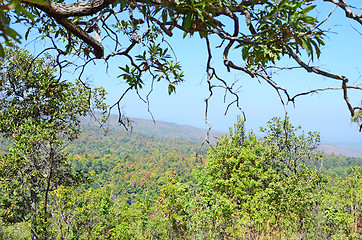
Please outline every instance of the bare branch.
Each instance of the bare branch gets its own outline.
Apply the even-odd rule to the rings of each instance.
[[[350,18],[357,21],[358,23],[362,25],[362,16],[361,14],[357,14],[353,12],[353,11],[349,9],[347,4],[342,0],[325,0],[323,1],[330,2],[336,5],[345,11],[346,17]]]

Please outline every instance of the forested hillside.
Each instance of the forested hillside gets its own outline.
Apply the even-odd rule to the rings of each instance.
[[[164,138],[172,138],[188,140],[200,142],[204,141],[208,130],[196,127],[174,123],[156,120],[129,117],[128,119],[129,125],[126,129],[130,132],[136,132],[148,135],[149,136]],[[104,125],[104,128],[107,132],[107,129],[124,129],[123,125],[119,123],[119,116],[115,114],[110,114],[107,119],[107,124]],[[217,139],[221,139],[219,138],[226,133],[211,130],[209,140],[215,144]],[[97,123],[89,117],[83,119],[82,122],[87,125],[100,126]],[[98,118],[101,117],[99,114],[95,114]]]
[[[177,173],[178,178],[181,182],[190,183],[194,180],[194,174],[203,168],[205,160],[205,156],[208,148],[200,143],[182,139],[154,137],[138,132],[131,132],[119,129],[111,129],[106,133],[97,126],[88,125],[84,125],[80,137],[72,144],[67,147],[67,150],[71,155],[72,162],[75,170],[79,170],[91,176],[94,181],[89,185],[93,187],[98,188],[109,184],[116,195],[133,199],[136,195],[142,198],[147,191],[152,198],[157,194],[161,186],[167,182],[167,177],[172,173]]]
[[[301,237],[318,239],[341,238],[358,239],[361,235],[361,173],[362,159],[341,156],[317,154],[314,149],[313,135],[294,136],[296,130],[291,129],[293,151],[287,151],[292,145],[274,149],[275,140],[271,131],[265,140],[247,135],[240,122],[229,135],[217,144],[215,151],[196,142],[174,138],[162,138],[113,128],[106,133],[96,125],[82,125],[80,137],[66,148],[74,171],[83,173],[85,183],[78,187],[60,187],[52,192],[50,205],[51,221],[48,226],[54,239],[255,239],[259,237],[269,239],[288,239]],[[29,226],[25,222],[7,225],[3,221],[0,231],[1,239],[30,238]],[[282,144],[283,133],[278,141]],[[272,143],[271,148],[265,146]],[[281,159],[289,159],[288,163]],[[307,142],[312,145],[302,145]]]

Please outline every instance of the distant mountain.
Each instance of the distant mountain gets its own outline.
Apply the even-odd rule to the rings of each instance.
[[[139,132],[151,136],[157,137],[168,138],[177,138],[181,139],[194,141],[201,142],[205,140],[208,130],[195,127],[187,125],[183,125],[179,124],[162,121],[154,121],[146,119],[134,118],[130,117],[129,119],[130,127],[128,127],[128,131]],[[108,121],[108,128],[123,128],[118,122],[118,115],[112,114]],[[225,133],[210,131],[209,141],[214,144],[218,141],[216,140],[221,138]],[[89,122],[88,118],[85,122]],[[95,124],[92,120],[92,124]]]
[[[156,121],[154,122],[150,120],[136,118],[132,118],[133,122],[133,127],[134,131],[140,132],[157,137],[163,137],[178,138],[195,141],[201,142],[205,140],[206,136],[208,130],[195,127],[187,125],[183,125],[161,121]],[[211,142],[216,143],[216,140],[225,134],[220,132],[211,131],[209,139]]]
[[[338,146],[331,144],[325,143],[321,143],[319,147],[319,149],[325,152],[326,153],[337,155],[342,155],[350,157],[358,157],[362,158],[362,151],[353,149],[351,149],[344,147]]]
[[[183,125],[179,124],[162,121],[154,121],[146,119],[134,118],[130,117],[129,119],[132,127],[132,131],[142,133],[150,136],[168,138],[176,138],[200,142],[204,141],[207,133],[207,129],[203,129],[187,125]],[[362,157],[362,149],[358,150],[327,143],[321,143],[319,149],[324,152],[329,154],[342,155],[350,157]],[[110,128],[116,128],[120,127],[118,121],[118,115],[112,114],[109,119],[108,123]],[[225,134],[221,132],[211,131],[209,141],[213,144]]]

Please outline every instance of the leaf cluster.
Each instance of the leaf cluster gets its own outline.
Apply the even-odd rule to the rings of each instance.
[[[65,141],[73,141],[79,134],[80,117],[86,115],[91,109],[89,100],[93,94],[90,90],[79,83],[74,84],[57,79],[55,75],[54,60],[49,56],[36,59],[26,51],[14,45],[10,48],[5,49],[5,56],[0,59],[1,70],[0,75],[0,134],[11,141],[6,152],[0,156],[1,202],[0,201],[1,217],[10,223],[22,221],[31,221],[32,233],[33,237],[41,238],[47,238],[47,222],[48,214],[47,209],[49,193],[61,185],[72,186],[83,182],[87,179],[82,175],[73,171],[68,160],[68,154],[64,152]],[[99,99],[94,102],[95,107],[104,107],[102,100],[104,96],[104,90],[94,94]]]
[[[315,55],[319,58],[321,52],[319,47],[324,44],[323,40],[324,32],[317,28],[318,21],[310,14],[316,6],[311,4],[308,0],[301,1],[293,0],[275,0],[266,2],[264,8],[253,10],[252,20],[250,24],[255,23],[256,29],[256,33],[252,35],[243,35],[240,39],[244,40],[235,48],[242,48],[242,57],[247,63],[248,67],[252,68],[254,67],[265,66],[270,63],[275,64],[277,60],[280,60],[283,55],[287,54],[291,51],[301,55],[301,48],[313,59]]]
[[[148,72],[152,75],[153,79],[158,82],[164,79],[168,80],[168,94],[175,93],[176,85],[182,82],[184,75],[181,69],[181,65],[171,59],[168,48],[163,49],[159,44],[151,43],[148,47],[146,52],[145,50],[141,55],[136,55],[136,60],[138,64],[135,63],[130,66],[128,64],[124,67],[119,67],[124,73],[118,76],[119,78],[123,78],[129,85],[132,89],[138,89],[142,88],[144,84],[143,79],[143,73]]]

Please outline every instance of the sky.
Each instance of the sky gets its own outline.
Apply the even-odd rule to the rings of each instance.
[[[209,125],[205,124],[205,100],[209,94],[207,87],[205,72],[207,56],[205,42],[197,36],[183,39],[181,33],[177,33],[174,37],[167,39],[171,44],[175,53],[183,68],[185,75],[185,82],[176,87],[176,94],[168,95],[167,84],[156,83],[150,98],[150,109],[155,119],[189,125],[207,129]],[[358,125],[350,123],[350,116],[341,91],[336,92],[327,92],[299,98],[295,106],[288,104],[287,111],[293,125],[301,125],[305,131],[320,131],[322,143],[324,142],[362,150],[362,133],[358,133]],[[326,45],[322,49],[322,56],[315,63],[323,68],[348,77],[353,82],[359,80],[358,84],[362,84],[362,79],[358,79],[362,73],[362,63],[361,59],[362,47],[361,43],[362,35],[351,27],[352,26],[362,31],[360,26],[352,21],[346,21],[341,11],[337,10],[331,19],[334,25],[324,26],[339,34],[331,33],[325,41]],[[223,65],[220,51],[213,49],[215,51],[212,65],[216,67],[223,78],[231,82],[237,79],[239,84],[240,105],[246,115],[246,126],[256,131],[274,116],[284,117],[285,112],[276,92],[264,82],[259,83],[256,79],[252,79],[246,75],[239,72],[232,72],[228,73]],[[122,72],[117,68],[127,62],[121,59],[111,60],[109,71],[105,72],[105,66],[99,62],[95,65],[89,65],[86,70],[86,75],[94,86],[104,86],[108,93],[107,104],[113,104],[128,86],[117,77]],[[293,92],[326,86],[333,86],[340,87],[340,82],[322,78],[304,71],[278,73],[273,77],[281,86],[285,86]],[[223,100],[224,91],[216,91],[210,102],[208,120],[213,125],[213,130],[227,132],[229,127],[236,121],[236,116],[242,114],[236,107],[232,107],[225,117],[224,113],[227,105]],[[151,119],[147,104],[141,101],[135,92],[127,94],[121,105],[124,113],[130,117]],[[350,93],[350,100],[354,105],[358,105],[362,98],[362,91]],[[332,8],[331,4],[326,4],[325,12],[320,12],[319,19],[323,19]],[[139,93],[144,96],[148,93],[150,87],[146,84],[145,89]],[[289,59],[283,59],[282,64],[293,65]],[[238,63],[238,53],[235,49],[232,55]],[[211,43],[214,47],[221,42],[215,41]],[[150,83],[151,79],[146,77],[145,82]]]

